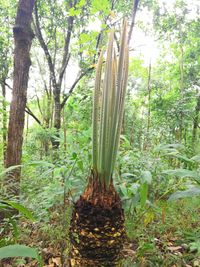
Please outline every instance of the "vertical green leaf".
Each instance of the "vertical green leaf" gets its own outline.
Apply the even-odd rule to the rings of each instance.
[[[117,153],[123,117],[125,96],[128,76],[128,56],[127,33],[127,23],[124,22],[121,38],[119,58],[119,62],[117,59],[114,48],[114,30],[111,30],[109,38],[105,68],[104,78],[102,88],[102,95],[100,111],[100,127],[98,124],[98,104],[100,100],[100,92],[101,82],[100,82],[102,66],[102,58],[99,59],[98,68],[97,68],[95,85],[93,111],[93,168],[96,169],[103,184],[109,184],[113,171]]]
[[[93,154],[93,167],[96,171],[97,170],[98,152],[99,154],[98,141],[98,128],[99,110],[99,100],[100,96],[101,78],[102,69],[103,59],[103,52],[102,50],[98,61],[96,72],[95,86],[93,104]]]
[[[140,194],[141,206],[144,207],[146,203],[148,194],[148,185],[146,182],[142,184],[140,188]]]

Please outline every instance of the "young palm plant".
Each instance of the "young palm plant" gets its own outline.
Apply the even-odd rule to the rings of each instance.
[[[103,52],[101,52],[98,62],[96,72],[93,108],[93,164],[87,187],[76,203],[73,211],[70,229],[70,236],[72,247],[70,264],[77,267],[90,266],[100,267],[105,266],[117,266],[125,236],[124,221],[124,215],[120,199],[113,185],[113,172],[118,148],[123,117],[125,93],[127,84],[128,72],[128,56],[127,33],[127,23],[124,22],[121,35],[120,50],[118,60],[115,53],[114,44],[114,30],[111,29],[107,51],[107,57],[105,61],[105,68],[104,65]]]

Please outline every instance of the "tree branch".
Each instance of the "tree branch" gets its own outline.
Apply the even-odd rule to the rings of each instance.
[[[47,95],[48,98],[50,94],[50,92],[48,90],[46,82],[44,78],[42,68],[39,60],[38,59],[37,55],[35,55],[37,63],[38,64],[41,77],[42,80],[44,85],[44,89]]]
[[[2,79],[0,82],[1,83],[8,87],[10,90],[14,90],[13,89],[9,84],[8,85],[6,81]]]
[[[68,99],[72,93],[74,89],[80,80],[88,73],[94,69],[94,67],[92,67],[88,68],[85,72],[80,73],[79,75],[71,87],[68,93],[67,94],[64,98],[61,104],[61,110],[62,110]]]
[[[128,37],[128,42],[129,44],[132,34],[133,28],[135,24],[135,19],[138,8],[139,0],[134,0],[133,3],[132,18],[132,19],[129,32]]]
[[[41,122],[33,113],[27,105],[25,108],[25,112],[35,119],[36,122],[41,126],[43,126]]]
[[[69,48],[71,37],[72,32],[74,24],[74,17],[70,16],[68,18],[68,25],[67,34],[65,38],[64,52],[63,56],[62,63],[59,75],[59,80],[58,82],[60,86],[61,86],[64,73],[69,61]],[[72,1],[69,1],[69,9],[73,7],[75,7],[76,2],[75,0],[74,5],[72,5]]]
[[[34,13],[35,15],[35,21],[33,21],[34,28],[36,33],[36,35],[40,43],[40,44],[44,51],[48,64],[52,80],[55,89],[57,86],[56,77],[54,67],[51,56],[46,43],[45,42],[43,37],[42,34],[39,22],[38,11],[37,3],[36,1]]]

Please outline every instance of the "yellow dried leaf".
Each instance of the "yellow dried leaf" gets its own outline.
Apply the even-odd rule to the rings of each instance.
[[[79,253],[77,249],[74,249],[74,254],[78,255]]]
[[[122,233],[118,232],[113,235],[114,237],[121,236],[121,234]]]
[[[88,67],[90,68],[96,68],[97,66],[97,64],[93,64]]]
[[[154,220],[155,214],[153,212],[149,212],[147,213],[146,214],[144,220],[144,222],[145,226],[146,226]]]
[[[76,261],[73,259],[71,259],[70,262],[72,267],[75,267]]]
[[[110,15],[109,13],[110,17],[115,18],[116,16],[114,12],[115,11],[110,11]]]
[[[57,264],[55,265],[57,266],[61,266],[61,259],[58,257],[54,258],[52,258],[53,263]]]
[[[83,236],[87,236],[88,233],[85,231],[83,230],[82,229],[80,234]]]
[[[84,234],[88,236],[87,237],[91,238],[95,238],[95,235],[91,232],[89,232],[89,234],[85,232],[87,234]]]

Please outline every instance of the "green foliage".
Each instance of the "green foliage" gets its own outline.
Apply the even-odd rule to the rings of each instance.
[[[29,210],[25,207],[22,205],[12,201],[2,200],[4,201],[0,201],[0,206],[1,204],[0,208],[9,209],[7,208],[11,207],[17,210],[21,213],[28,219],[32,221],[36,220],[35,219],[30,211],[31,210]]]
[[[200,196],[200,187],[193,187],[187,190],[182,191],[178,191],[174,193],[170,196],[169,201],[175,200],[183,198],[192,197]]]
[[[141,206],[144,207],[146,203],[148,196],[148,187],[152,182],[152,176],[150,172],[148,171],[142,171],[141,176],[141,181],[140,192]]]
[[[38,249],[31,248],[24,245],[8,245],[10,246],[1,247],[0,250],[0,259],[3,259],[13,257],[28,257],[33,258],[38,260],[39,264],[40,267],[42,267],[42,262],[37,250]]]
[[[190,253],[191,252],[197,252],[197,255],[200,255],[200,240],[195,241],[197,242],[193,242],[189,244]]]
[[[2,171],[1,170],[0,177],[6,176],[5,175],[10,172],[11,172],[16,169],[22,167],[22,165],[14,165],[16,166],[11,166]]]

